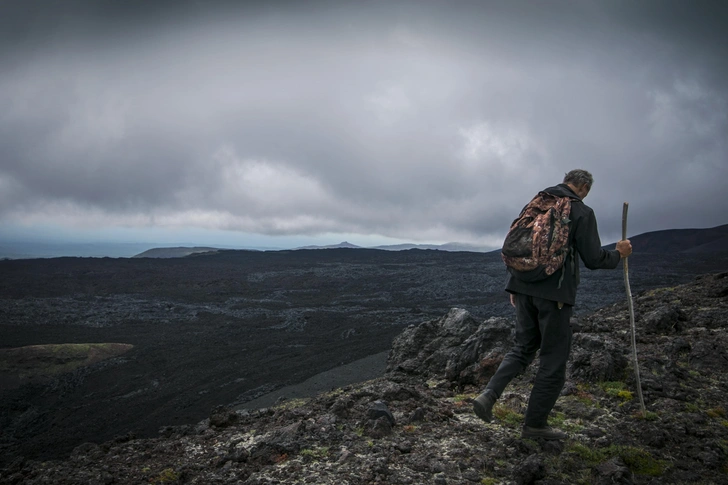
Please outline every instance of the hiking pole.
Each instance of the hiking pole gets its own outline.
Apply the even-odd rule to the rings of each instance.
[[[646,417],[646,410],[642,393],[641,384],[637,354],[635,320],[632,296],[629,281],[628,266],[628,259],[626,256],[623,260],[624,280],[627,297],[631,328],[631,336],[635,374],[637,389],[639,399],[643,418]],[[622,240],[627,240],[627,224],[628,202],[624,202],[623,206],[622,223]]]

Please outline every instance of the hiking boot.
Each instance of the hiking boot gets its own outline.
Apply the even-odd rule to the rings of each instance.
[[[565,439],[569,436],[567,434],[560,431],[554,429],[548,426],[540,428],[533,427],[527,426],[523,426],[521,438],[535,439],[554,440],[560,440]]]
[[[475,413],[479,418],[488,423],[492,421],[492,409],[495,402],[496,398],[491,392],[485,391],[474,400],[473,404],[473,408]]]

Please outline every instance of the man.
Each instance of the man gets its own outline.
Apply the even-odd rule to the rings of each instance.
[[[609,251],[602,249],[594,211],[582,202],[589,192],[593,183],[593,176],[585,170],[573,170],[566,174],[562,184],[544,190],[549,193],[562,197],[567,196],[571,198],[571,209],[568,245],[571,250],[565,262],[565,268],[540,281],[526,283],[510,273],[505,288],[510,294],[510,301],[516,310],[516,335],[514,344],[487,385],[485,391],[474,400],[474,413],[486,422],[491,422],[493,405],[513,378],[525,370],[533,360],[536,353],[540,349],[540,364],[530,396],[522,432],[522,438],[563,439],[566,435],[547,426],[547,419],[565,383],[566,367],[571,347],[572,333],[570,324],[579,276],[577,253],[588,269],[615,269],[621,259],[630,255],[633,249],[629,240],[618,241],[615,250]]]

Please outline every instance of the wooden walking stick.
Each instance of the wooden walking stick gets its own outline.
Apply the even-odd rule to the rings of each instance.
[[[628,265],[628,257],[623,258],[624,280],[627,297],[630,320],[631,328],[631,334],[635,375],[638,395],[641,407],[642,416],[646,417],[646,410],[642,393],[638,361],[637,357],[636,334],[635,320],[632,295],[629,282]],[[624,202],[623,206],[622,225],[622,240],[627,239],[627,224],[628,202]]]

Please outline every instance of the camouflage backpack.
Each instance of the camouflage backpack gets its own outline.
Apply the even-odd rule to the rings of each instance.
[[[560,197],[541,191],[531,200],[512,223],[503,245],[501,256],[510,273],[523,281],[532,282],[547,278],[563,267],[569,251],[568,245],[571,202],[570,197]]]

